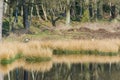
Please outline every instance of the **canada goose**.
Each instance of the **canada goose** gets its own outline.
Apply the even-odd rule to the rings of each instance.
[[[25,43],[29,42],[31,40],[28,38],[26,38],[22,41]]]

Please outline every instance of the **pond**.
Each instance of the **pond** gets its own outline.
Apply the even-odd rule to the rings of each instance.
[[[52,59],[48,60],[50,61],[34,62],[36,61],[30,62],[28,60],[28,62],[23,59],[19,59],[9,64],[5,65],[0,65],[0,80],[119,80],[120,72],[120,57],[118,56],[97,56],[91,55],[93,56],[87,55],[62,55],[60,56],[54,55],[53,54]]]

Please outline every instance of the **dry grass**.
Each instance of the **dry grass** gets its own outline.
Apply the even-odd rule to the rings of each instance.
[[[114,40],[65,40],[67,41],[63,40],[65,41],[60,40],[56,41],[46,41],[41,44],[42,47],[49,47],[53,49],[57,49],[70,50],[97,50],[103,52],[118,52],[119,50],[120,44],[120,40],[116,40],[118,39]]]
[[[52,56],[52,49],[56,49],[69,50],[96,50],[104,52],[118,52],[120,48],[120,40],[116,39],[114,40],[67,40],[61,41],[63,40],[53,41],[32,41],[28,43],[14,42],[4,42],[0,44],[0,60],[1,58],[5,58],[7,59],[11,57],[15,56],[15,54],[19,53],[23,53],[25,57],[26,56],[29,56],[50,57]]]
[[[18,53],[17,46],[16,48],[17,44],[16,42],[11,43],[5,42],[4,42],[0,44],[0,59],[3,58],[8,59],[14,56]]]
[[[119,39],[116,39],[112,40],[61,40],[53,41],[55,40],[51,41],[31,41],[27,43],[17,42],[2,42],[0,45],[0,59],[4,58],[9,59],[11,57],[15,56],[15,54],[21,53],[25,56],[30,56],[45,57],[52,57],[52,50],[55,49],[70,50],[95,50],[103,52],[116,52],[120,51],[120,41]]]
[[[23,52],[25,56],[30,56],[33,57],[31,56],[42,57],[51,57],[52,55],[52,50],[48,48],[42,48],[39,41],[32,41],[28,43],[26,43],[26,46],[24,48],[22,54]]]
[[[45,57],[51,57],[52,55],[52,50],[48,48],[42,48],[40,44],[41,43],[37,41],[33,41],[28,43],[14,42],[4,42],[0,44],[0,59],[4,59],[2,58],[8,59],[15,56],[16,54],[20,53],[24,55],[25,56],[30,56]]]

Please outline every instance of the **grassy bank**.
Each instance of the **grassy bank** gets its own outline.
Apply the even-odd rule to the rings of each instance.
[[[0,60],[1,64],[6,65],[6,64],[10,64],[15,61],[21,58],[28,62],[36,62],[49,61],[51,60],[53,55],[71,55],[75,54],[88,55],[110,56],[118,56],[120,52],[120,40],[116,39],[112,40],[62,40],[64,41],[60,40],[54,41],[55,40],[47,41],[31,41],[27,43],[19,42],[4,42],[0,44]]]

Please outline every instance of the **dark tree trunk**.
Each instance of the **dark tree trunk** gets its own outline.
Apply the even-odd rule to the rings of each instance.
[[[17,5],[15,11],[15,17],[14,22],[17,23],[18,21],[18,2],[17,0]]]
[[[116,13],[115,8],[116,8],[115,5],[111,5],[111,18],[114,19],[115,17],[115,11]]]
[[[91,19],[93,16],[93,8],[91,4],[89,6],[89,15]]]
[[[26,4],[26,0],[23,0],[23,24],[25,29],[28,30],[29,28],[29,27],[28,14],[28,7],[29,9],[28,4]]]

